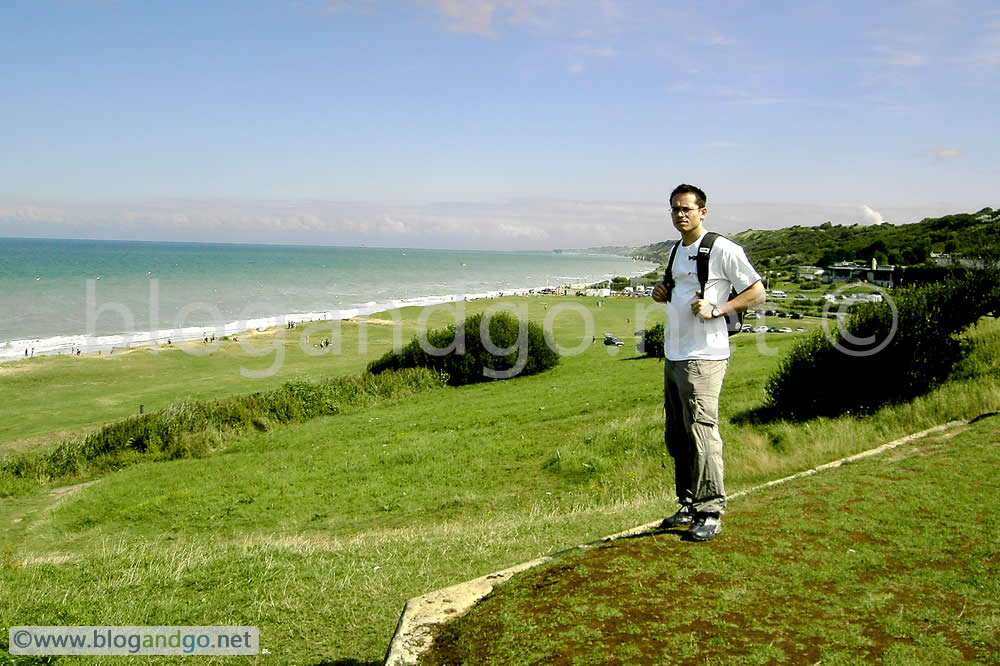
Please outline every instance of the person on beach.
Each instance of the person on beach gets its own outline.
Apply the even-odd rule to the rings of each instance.
[[[709,256],[708,278],[702,294],[697,271],[697,259],[702,238],[706,234],[702,221],[707,213],[707,198],[702,189],[682,183],[670,195],[672,223],[680,235],[670,275],[653,287],[653,301],[666,304],[667,315],[664,333],[665,368],[664,372],[665,438],[666,447],[674,462],[675,486],[680,509],[660,523],[665,528],[689,526],[688,537],[697,541],[707,541],[719,534],[726,503],[723,475],[723,445],[718,426],[719,398],[730,355],[726,314],[743,312],[766,299],[760,276],[748,260],[743,248],[722,236],[717,238]],[[734,289],[739,294],[730,301],[729,296]]]

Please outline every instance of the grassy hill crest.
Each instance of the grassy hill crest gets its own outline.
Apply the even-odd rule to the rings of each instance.
[[[910,265],[924,263],[931,253],[946,253],[973,257],[1000,255],[1000,211],[987,207],[975,213],[958,213],[935,218],[928,218],[916,223],[897,225],[886,223],[878,225],[833,225],[830,221],[817,226],[795,226],[774,230],[748,230],[728,236],[743,246],[753,262],[765,265],[831,265],[834,261],[877,258],[882,263]],[[672,239],[632,250],[631,256],[666,263]]]

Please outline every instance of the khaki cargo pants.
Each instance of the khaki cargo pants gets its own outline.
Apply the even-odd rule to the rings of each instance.
[[[676,493],[680,503],[691,503],[694,511],[721,514],[727,505],[724,486],[723,445],[718,426],[718,414],[719,398],[728,364],[728,360],[697,360],[675,361],[665,360],[665,388],[664,393],[666,417],[665,434],[666,448],[674,460]]]

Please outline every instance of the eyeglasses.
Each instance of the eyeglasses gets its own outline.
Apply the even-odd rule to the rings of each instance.
[[[682,215],[687,215],[696,211],[700,210],[702,209],[698,207],[692,208],[687,207],[671,206],[671,212],[674,214]]]

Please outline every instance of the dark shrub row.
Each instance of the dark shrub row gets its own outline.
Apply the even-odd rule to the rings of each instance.
[[[869,413],[886,404],[906,401],[925,393],[948,378],[952,369],[969,351],[959,334],[985,314],[1000,312],[1000,290],[997,272],[980,270],[953,276],[941,283],[916,285],[896,290],[882,303],[870,303],[852,308],[843,330],[818,331],[796,344],[767,382],[767,412],[773,417],[798,419],[854,413]]]
[[[185,401],[156,412],[127,418],[107,425],[81,439],[64,442],[51,452],[43,455],[19,455],[0,459],[0,477],[27,478],[43,481],[75,474],[82,471],[115,468],[138,459],[156,460],[206,456],[220,441],[220,433],[270,429],[274,425],[307,420],[320,416],[336,414],[344,407],[365,407],[443,386],[444,378],[431,370],[410,369],[375,376],[367,373],[359,377],[341,377],[318,383],[300,381],[288,382],[274,390],[212,401]]]
[[[556,366],[560,358],[546,340],[542,327],[534,322],[520,320],[509,312],[500,311],[486,319],[486,330],[483,329],[484,314],[476,314],[466,318],[462,324],[428,332],[423,340],[416,337],[401,349],[399,353],[389,352],[368,365],[368,371],[373,374],[406,368],[428,368],[446,375],[448,384],[456,386],[537,373]]]

